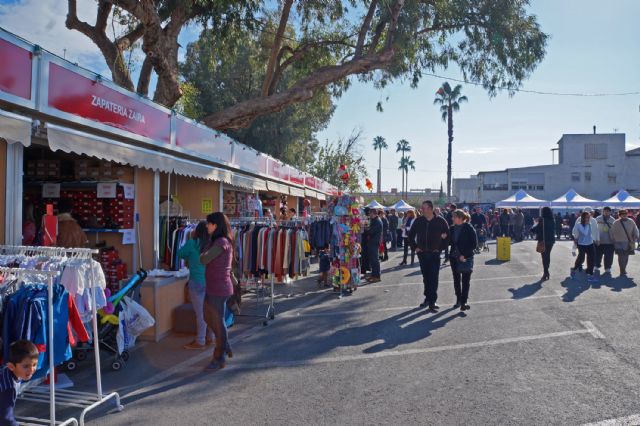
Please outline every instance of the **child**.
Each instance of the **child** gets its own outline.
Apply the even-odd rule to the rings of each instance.
[[[331,262],[329,254],[327,249],[322,249],[319,254],[319,264],[320,276],[318,280],[318,288],[321,288],[322,284],[325,287],[329,287],[328,281],[328,277],[331,266]]]
[[[37,368],[39,352],[37,348],[32,342],[25,340],[20,340],[11,344],[6,365],[0,368],[0,424],[14,426],[18,425],[14,415],[14,409],[17,397],[17,386],[20,381],[25,381],[30,380]]]

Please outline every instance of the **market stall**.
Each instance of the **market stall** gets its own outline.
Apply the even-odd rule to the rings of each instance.
[[[534,197],[530,195],[524,190],[518,190],[515,194],[511,196],[506,199],[496,203],[496,208],[539,208],[544,207],[549,205],[548,201],[541,200]]]
[[[640,199],[630,195],[626,190],[622,189],[612,197],[600,203],[604,206],[608,206],[612,208],[623,208],[627,209],[632,208],[640,208]]]
[[[594,207],[598,207],[602,205],[602,203],[596,200],[589,199],[578,194],[574,189],[570,189],[567,193],[550,202],[550,207],[557,208],[573,208]]]

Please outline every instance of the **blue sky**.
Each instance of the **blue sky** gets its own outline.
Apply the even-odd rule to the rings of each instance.
[[[492,99],[479,87],[464,85],[463,90],[470,100],[455,117],[453,160],[454,177],[465,177],[478,171],[551,163],[551,150],[563,133],[591,133],[593,124],[602,132],[626,132],[628,149],[640,146],[640,96],[610,97],[563,97],[518,93],[513,98],[503,93]],[[640,92],[639,16],[640,1],[634,0],[533,0],[531,9],[538,17],[544,31],[551,35],[546,57],[523,88],[531,90],[569,93]],[[411,141],[417,170],[409,176],[410,188],[438,187],[446,178],[446,126],[432,102],[434,93],[443,81],[429,76],[414,90],[403,84],[393,84],[382,91],[357,83],[339,100],[335,115],[327,129],[318,135],[321,141],[349,135],[355,127],[364,131],[363,149],[371,178],[376,176],[378,157],[371,147],[371,140],[378,135],[384,136],[392,147],[402,138]],[[67,0],[0,0],[0,26],[63,56],[64,48],[68,59],[107,75],[108,71],[95,46],[85,37],[64,27]],[[399,156],[391,149],[383,155],[383,188],[399,187],[402,175],[397,171]],[[95,18],[95,1],[78,0],[79,16],[92,23]],[[180,39],[182,47],[198,35],[198,27],[184,29]],[[457,69],[439,70],[440,75],[459,79]],[[376,112],[375,103],[388,97],[383,113]]]

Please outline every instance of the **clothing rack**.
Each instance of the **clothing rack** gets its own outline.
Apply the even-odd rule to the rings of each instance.
[[[59,405],[83,409],[79,419],[79,425],[84,426],[86,414],[109,400],[115,399],[117,411],[121,411],[125,408],[121,405],[119,393],[115,392],[104,395],[102,387],[98,332],[98,322],[96,304],[96,289],[94,283],[93,262],[90,262],[90,288],[92,293],[93,303],[92,322],[94,351],[96,371],[96,393],[83,392],[68,390],[61,390],[57,392],[60,397]],[[79,248],[39,247],[0,245],[0,253],[6,255],[22,255],[37,256],[41,255],[53,257],[68,257],[74,259],[92,260],[94,255],[100,254],[98,249]],[[26,391],[22,399],[35,402],[46,402],[50,400],[50,404],[55,404],[55,388],[52,384],[48,390],[33,388]],[[59,275],[62,271],[52,271],[50,278],[51,284],[49,288],[49,324],[50,342],[53,342],[53,313],[51,305],[52,297],[53,276]],[[54,382],[53,356],[50,355],[50,383]],[[51,425],[55,425],[55,406],[51,416]],[[36,271],[40,273],[47,273],[50,271]]]
[[[54,370],[54,338],[53,325],[54,321],[53,306],[53,294],[54,278],[59,275],[59,271],[42,271],[34,269],[12,268],[0,267],[0,273],[3,277],[8,276],[14,276],[19,280],[25,275],[43,275],[47,277],[47,286],[48,302],[47,306],[48,330],[49,360],[49,369],[50,375]],[[60,425],[78,425],[78,421],[74,418],[68,419],[61,423],[56,421],[55,398],[56,398],[55,381],[50,379],[49,390],[49,397],[47,402],[49,403],[50,416],[49,420],[30,417],[26,418],[17,418],[22,425],[39,424],[34,422],[38,422],[41,424]]]

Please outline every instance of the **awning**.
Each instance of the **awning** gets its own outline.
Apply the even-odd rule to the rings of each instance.
[[[326,195],[320,192],[318,192],[317,195],[317,199],[323,201],[327,200],[326,199]]]
[[[52,150],[60,150],[68,153],[72,152],[132,166],[169,173],[173,172],[180,175],[231,183],[232,179],[231,172],[214,167],[179,158],[160,152],[135,146],[56,125],[47,124],[47,132],[49,145]]]
[[[31,146],[32,123],[31,119],[20,115],[1,110],[0,111],[0,138],[4,139],[9,143],[20,143],[26,147]]]
[[[317,198],[317,192],[313,190],[306,188],[304,189],[305,195],[305,197],[316,198]]]
[[[304,189],[295,187],[290,187],[290,195],[297,197],[305,197],[305,193]]]
[[[267,185],[265,181],[261,179],[248,176],[242,175],[236,173],[232,173],[231,178],[231,185],[241,188],[256,191],[267,191]]]
[[[290,193],[289,186],[287,185],[271,181],[266,181],[268,191],[269,191],[281,194],[286,194],[288,195]]]

